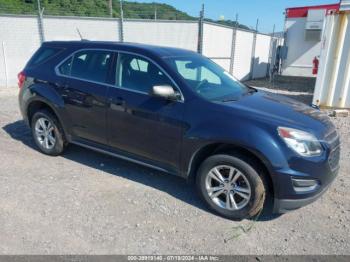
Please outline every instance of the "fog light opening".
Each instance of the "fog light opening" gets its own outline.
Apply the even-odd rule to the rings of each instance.
[[[306,192],[313,191],[319,186],[319,182],[317,180],[311,179],[306,179],[292,178],[293,186],[295,191],[298,192]]]

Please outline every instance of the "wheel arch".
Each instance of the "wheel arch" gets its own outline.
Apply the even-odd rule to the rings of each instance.
[[[188,177],[190,181],[194,181],[196,177],[198,168],[203,161],[207,158],[213,155],[218,154],[233,154],[237,153],[242,155],[250,159],[251,159],[261,167],[268,184],[270,192],[274,194],[274,186],[272,177],[272,173],[270,165],[267,159],[260,153],[248,148],[241,145],[230,144],[224,143],[214,143],[205,146],[196,151],[192,157],[188,167]]]
[[[50,84],[38,83],[34,83],[24,90],[22,97],[24,108],[23,112],[28,121],[29,125],[31,125],[31,117],[33,116],[34,112],[42,108],[47,108],[47,110],[51,112],[59,121],[62,125],[61,117],[59,113],[59,109],[64,107],[64,102],[62,98],[58,93]]]
[[[26,115],[28,122],[29,126],[31,127],[32,118],[35,113],[36,112],[40,110],[46,110],[50,112],[58,121],[62,129],[65,139],[69,139],[69,136],[67,136],[68,133],[65,124],[62,120],[59,113],[58,113],[56,108],[46,101],[42,99],[34,99],[28,103],[26,110]]]
[[[29,124],[31,127],[32,118],[35,113],[36,112],[40,110],[44,110],[44,109],[48,111],[56,117],[60,122],[61,123],[59,116],[55,109],[45,101],[38,99],[39,100],[34,100],[29,103],[28,104],[26,112]]]

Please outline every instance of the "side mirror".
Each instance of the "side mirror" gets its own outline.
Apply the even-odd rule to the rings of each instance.
[[[172,86],[168,85],[156,85],[158,86],[153,86],[151,91],[151,95],[164,98],[168,100],[177,100],[179,96],[178,95],[176,91],[174,90]]]

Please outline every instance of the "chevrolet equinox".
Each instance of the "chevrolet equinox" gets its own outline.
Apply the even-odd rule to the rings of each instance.
[[[219,66],[206,57],[188,50],[129,43],[82,41],[56,41],[43,43],[18,76],[20,109],[24,119],[31,129],[35,143],[41,152],[53,156],[61,154],[69,143],[121,158],[194,181],[201,197],[211,209],[222,216],[232,219],[241,219],[256,216],[263,208],[268,195],[272,197],[274,213],[282,213],[299,208],[312,202],[324,193],[336,176],[339,166],[340,142],[335,128],[328,117],[318,109],[285,97],[257,90],[240,82]]]

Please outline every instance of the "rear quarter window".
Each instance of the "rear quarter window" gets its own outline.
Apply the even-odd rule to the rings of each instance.
[[[29,61],[28,66],[34,66],[44,62],[48,60],[58,54],[62,49],[58,48],[48,47],[42,47],[38,49],[38,50]]]

